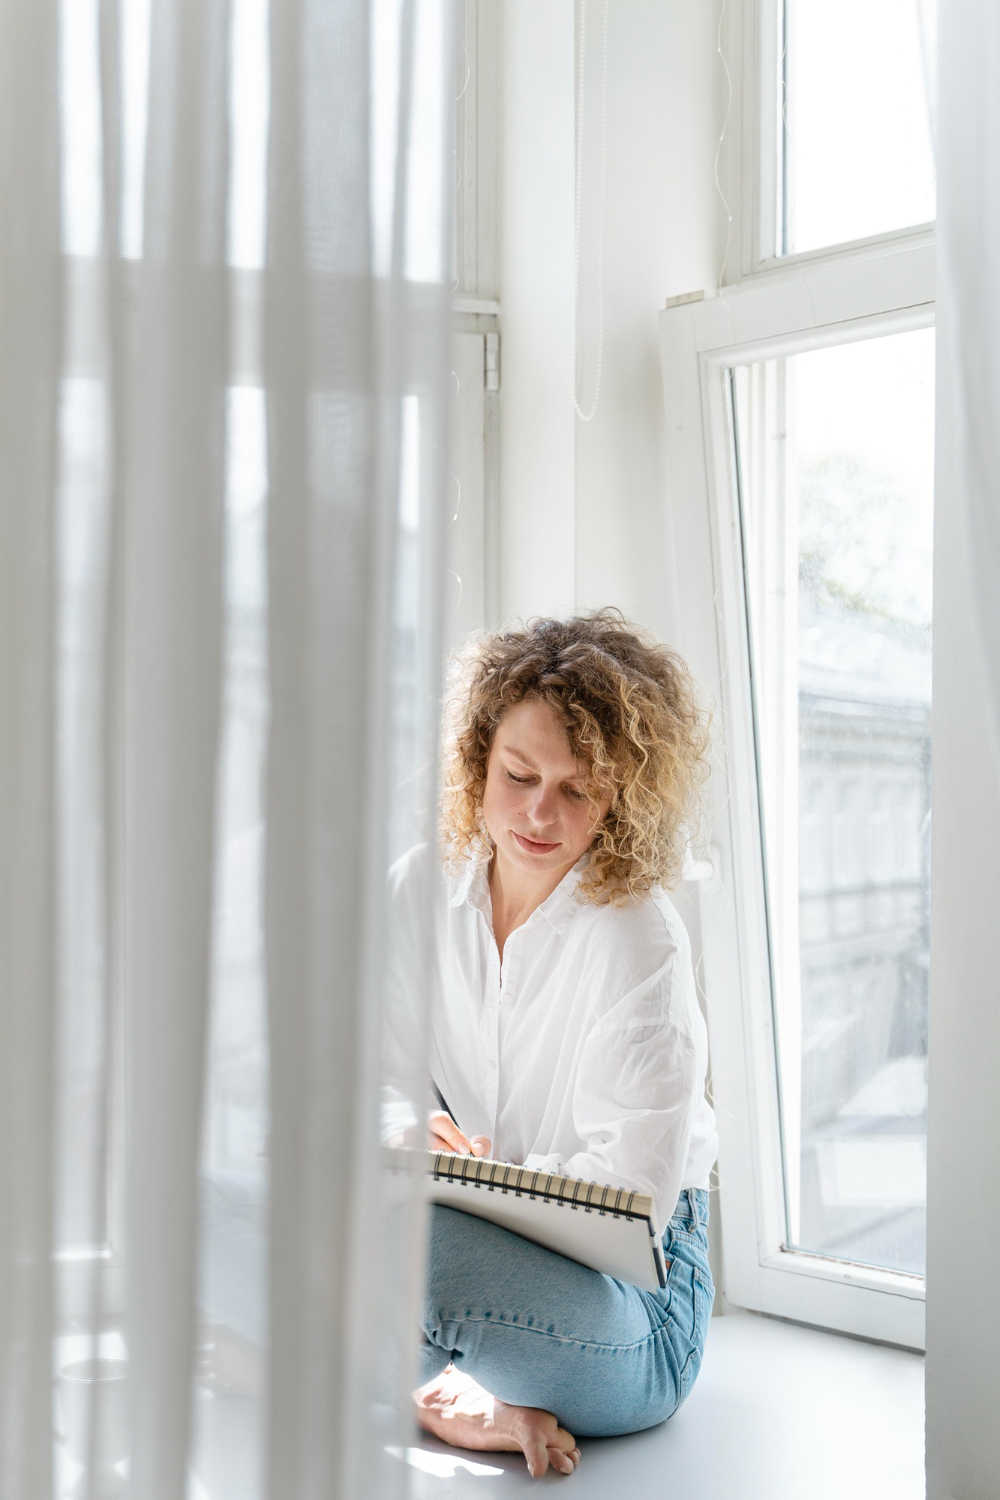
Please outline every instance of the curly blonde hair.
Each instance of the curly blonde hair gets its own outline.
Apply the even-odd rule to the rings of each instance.
[[[453,660],[445,708],[441,834],[445,867],[455,871],[471,853],[493,851],[482,815],[488,761],[497,727],[506,709],[530,698],[553,706],[564,721],[572,753],[590,766],[588,789],[596,810],[600,797],[611,795],[610,807],[597,829],[579,889],[582,900],[619,906],[659,885],[670,888],[679,881],[687,843],[700,824],[702,789],[708,773],[708,716],[699,704],[691,675],[681,658],[610,608],[564,620],[533,618],[523,629],[476,636]]]

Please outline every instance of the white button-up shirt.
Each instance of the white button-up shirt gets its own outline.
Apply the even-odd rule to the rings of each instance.
[[[400,1015],[401,989],[427,949],[418,942],[422,881],[434,882],[433,994],[429,1070],[463,1133],[490,1137],[495,1159],[652,1194],[663,1229],[683,1188],[707,1186],[717,1150],[714,1115],[704,1096],[707,1061],[707,1032],[696,998],[688,937],[674,906],[660,889],[622,908],[581,901],[575,893],[586,855],[542,904],[506,939],[502,966],[492,928],[487,862],[472,860],[458,878],[442,874],[424,846],[402,857],[391,871],[393,955],[390,965],[391,1010]]]

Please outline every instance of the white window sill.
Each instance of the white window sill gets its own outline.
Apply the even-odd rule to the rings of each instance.
[[[924,1500],[923,1356],[742,1312],[712,1320],[704,1364],[693,1392],[676,1416],[657,1428],[625,1438],[581,1441],[582,1462],[571,1483],[574,1500],[662,1494],[698,1496],[698,1500],[838,1500]],[[476,1500],[517,1491],[536,1492],[522,1460],[515,1455],[463,1454],[428,1439],[409,1451],[413,1500]]]
[[[617,1500],[617,1496],[688,1495],[705,1500],[924,1500],[924,1359],[920,1354],[795,1325],[753,1313],[735,1312],[712,1320],[704,1365],[691,1395],[676,1417],[653,1429],[624,1438],[581,1441],[582,1462],[572,1481],[573,1500]],[[199,1441],[190,1490],[191,1500],[259,1500],[259,1404],[244,1397],[203,1396],[199,1404]],[[519,1454],[465,1453],[423,1436],[407,1452],[411,1500],[478,1500],[515,1492],[538,1493]],[[563,1483],[554,1473],[546,1482]]]

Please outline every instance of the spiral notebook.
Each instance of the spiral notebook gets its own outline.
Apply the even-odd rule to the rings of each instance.
[[[651,1292],[666,1286],[666,1268],[650,1195],[524,1168],[493,1160],[440,1152],[426,1152],[430,1202],[478,1216],[583,1265]]]

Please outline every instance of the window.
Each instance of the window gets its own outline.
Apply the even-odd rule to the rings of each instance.
[[[724,192],[734,231],[724,274],[731,280],[780,264],[781,260],[890,234],[905,237],[926,236],[935,214],[936,178],[934,152],[937,0],[846,0],[835,7],[820,0],[735,0],[725,8],[720,39],[732,97],[720,153]]]
[[[930,858],[930,722],[934,333],[924,328],[735,367],[731,379],[760,787],[786,1202],[786,1244],[808,1253],[924,1274]]]
[[[934,0],[844,0],[834,7],[821,0],[784,0],[782,18],[782,108],[779,128],[780,182],[779,254],[803,252],[933,221],[935,210],[935,179],[931,88],[936,66]]]
[[[734,85],[733,127],[725,143],[738,249],[718,296],[671,305],[660,317],[670,444],[668,459],[682,649],[714,696],[720,753],[713,772],[714,842],[698,902],[700,952],[720,1137],[719,1173],[725,1296],[730,1303],[919,1348],[923,1343],[923,1304],[931,741],[930,686],[934,392],[934,183],[928,86],[933,15],[928,6],[885,0],[831,9],[812,0],[744,0],[729,10],[727,54]]]
[[[728,289],[716,299],[674,307],[660,315],[665,387],[673,437],[669,457],[677,552],[681,648],[714,696],[721,752],[714,774],[713,874],[700,895],[702,967],[720,1138],[720,1197],[726,1297],[740,1305],[916,1347],[923,1341],[922,1220],[928,822],[927,817],[933,254],[910,247],[865,264],[852,259]]]

